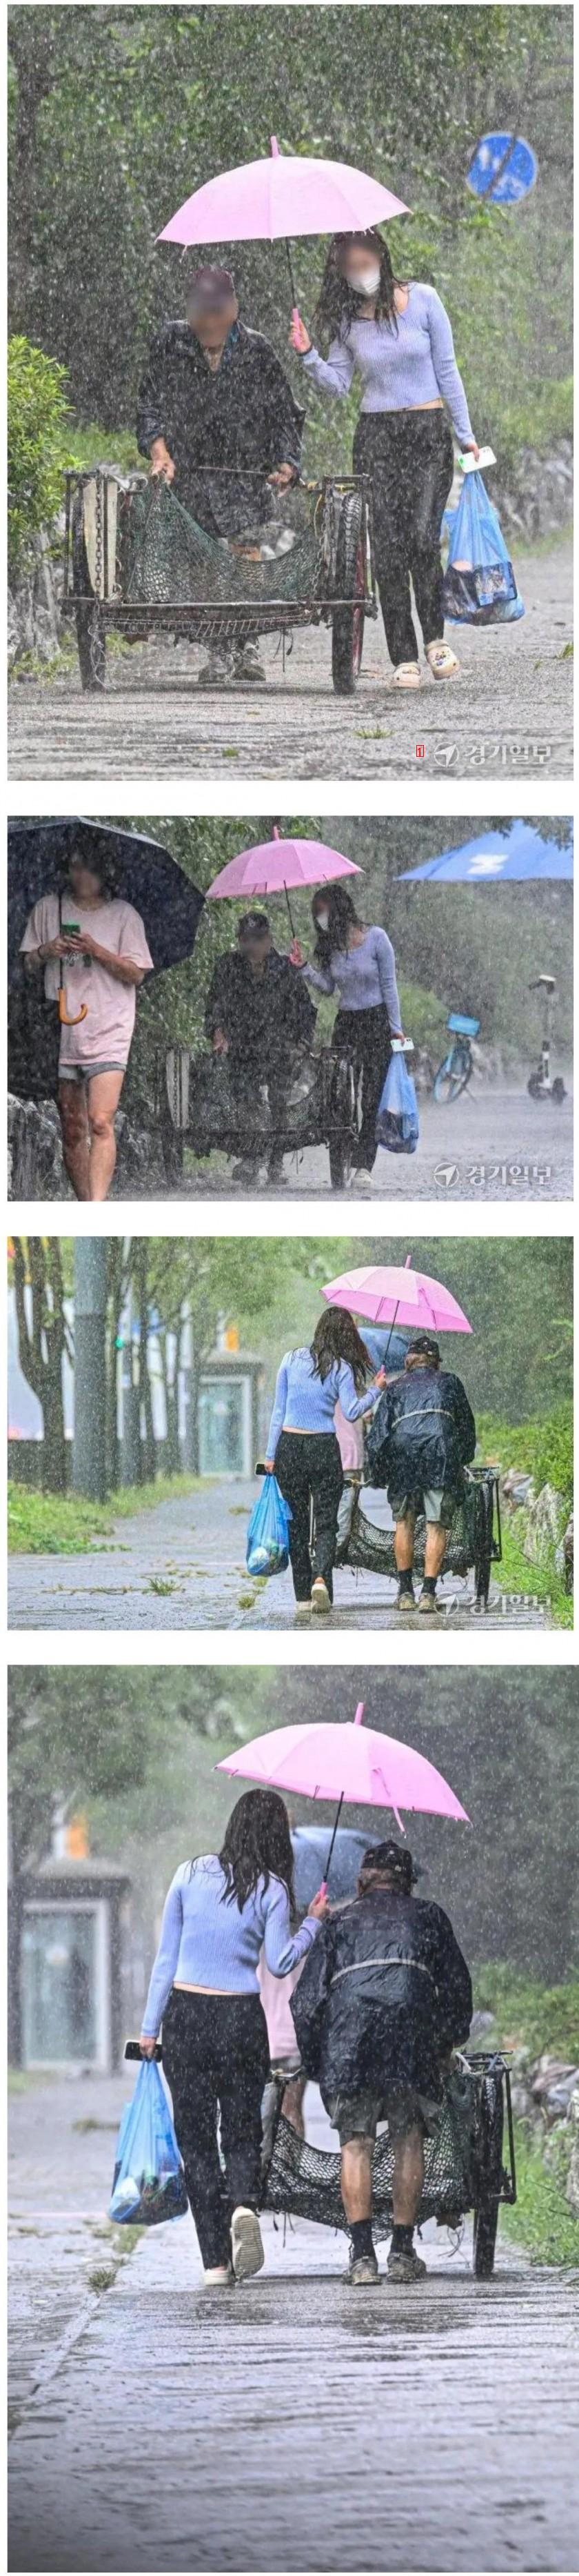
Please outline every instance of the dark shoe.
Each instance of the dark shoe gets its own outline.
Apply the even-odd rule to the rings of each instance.
[[[394,2283],[410,2284],[426,2276],[427,2266],[413,2248],[408,2252],[400,2250],[390,2251],[387,2262],[387,2278]]]
[[[267,1168],[266,1175],[266,1186],[277,1189],[282,1187],[284,1182],[283,1157],[280,1157],[276,1160],[271,1162]]]
[[[258,2214],[250,2208],[239,2206],[233,2212],[231,2228],[232,2260],[235,2280],[239,2281],[255,2274],[262,2268],[265,2259]]]
[[[424,1615],[437,1614],[439,1606],[436,1595],[424,1589],[421,1592],[418,1603],[418,1611]]]
[[[351,2253],[348,2270],[344,2277],[352,2288],[379,2284],[380,2277],[379,2269],[375,2251],[369,2254],[356,2257]]]
[[[236,675],[233,656],[229,651],[220,652],[214,649],[199,672],[197,685],[201,688],[220,690],[228,687]]]
[[[256,1190],[258,1186],[259,1174],[259,1167],[257,1163],[252,1163],[248,1161],[240,1160],[232,1166],[231,1179],[236,1186],[248,1188]]]

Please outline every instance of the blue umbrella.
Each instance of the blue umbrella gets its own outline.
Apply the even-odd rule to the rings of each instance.
[[[300,1912],[306,1910],[326,1876],[328,1857],[328,1827],[295,1827],[291,1835],[294,1858],[294,1876],[296,1900]],[[364,1852],[382,1838],[357,1829],[338,1828],[334,1840],[328,1879],[328,1892],[331,1902],[340,1902],[354,1895]]]
[[[361,1327],[362,1340],[376,1371],[384,1365],[390,1374],[403,1369],[410,1338],[409,1332],[387,1327],[368,1327],[364,1321]]]
[[[536,881],[573,880],[573,842],[571,825],[567,844],[560,849],[554,841],[546,841],[527,823],[517,819],[506,833],[496,832],[474,835],[472,839],[456,849],[450,849],[415,869],[402,872],[400,881],[434,881],[444,883],[466,883],[486,885],[504,881]]]
[[[113,892],[132,904],[140,913],[157,973],[191,956],[205,897],[187,877],[165,846],[138,834],[81,817],[13,820],[8,824],[8,979],[18,974],[20,944],[29,915],[36,902],[57,885],[75,847],[90,865],[105,857],[113,872]]]

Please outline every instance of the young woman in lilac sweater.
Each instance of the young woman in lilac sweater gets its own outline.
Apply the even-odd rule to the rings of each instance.
[[[331,244],[315,318],[330,334],[329,358],[323,359],[301,321],[292,328],[291,340],[303,359],[305,373],[319,391],[345,399],[357,373],[364,389],[353,454],[354,471],[368,478],[372,486],[376,572],[395,687],[416,689],[421,683],[417,641],[411,611],[410,574],[429,667],[436,681],[456,675],[460,664],[444,640],[440,529],[453,478],[453,440],[445,405],[461,448],[480,453],[471,427],[465,391],[456,363],[450,321],[436,290],[428,284],[396,280],[387,246],[379,231],[338,235]]]
[[[165,1901],[159,1944],[150,1980],[140,2040],[142,2056],[152,2058],[161,2025],[164,2072],[172,2095],[174,2123],[207,2284],[218,2287],[258,2271],[264,2258],[259,2222],[262,2129],[261,2104],[270,2066],[267,2025],[259,1991],[258,1964],[262,1953],[274,1977],[285,1978],[303,1959],[328,1908],[325,1896],[315,1897],[301,1926],[296,1928],[291,1836],[284,1802],[276,1791],[256,1788],[240,1796],[229,1819],[221,1850],[182,1863],[176,1871]]]
[[[392,1037],[403,1038],[393,945],[384,929],[377,925],[366,926],[357,913],[351,898],[342,885],[321,888],[313,898],[312,915],[316,936],[313,967],[306,962],[299,942],[294,940],[289,957],[315,991],[329,995],[336,994],[340,1005],[333,1025],[332,1044],[339,1052],[348,1051],[354,1058],[357,1080],[359,1132],[353,1160],[359,1175],[370,1176],[376,1156],[376,1123],[377,1111],[392,1051]]]

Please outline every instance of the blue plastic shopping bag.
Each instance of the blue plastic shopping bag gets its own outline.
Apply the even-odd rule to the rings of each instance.
[[[415,1087],[407,1069],[403,1053],[394,1053],[390,1062],[377,1112],[376,1141],[391,1152],[410,1154],[416,1150],[419,1137],[419,1123]]]
[[[490,501],[481,475],[476,471],[465,477],[457,509],[444,514],[449,534],[448,555],[443,584],[443,615],[452,622],[486,624],[515,621],[524,615],[524,605],[517,590],[516,578],[496,513]]]
[[[292,1513],[281,1492],[274,1473],[265,1476],[261,1493],[252,1510],[247,1534],[246,1565],[250,1575],[268,1576],[284,1571],[289,1564],[289,1529]]]
[[[184,2215],[188,2207],[184,2176],[167,2095],[155,2060],[142,2060],[133,2097],[124,2110],[120,2124],[109,2218],[119,2223],[149,2226]]]

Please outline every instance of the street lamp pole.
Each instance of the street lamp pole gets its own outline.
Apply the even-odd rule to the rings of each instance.
[[[106,1494],[106,1324],[107,1302],[107,1243],[101,1238],[77,1238],[75,1246],[75,1364],[73,1470],[73,1488],[93,1500],[104,1501]]]

